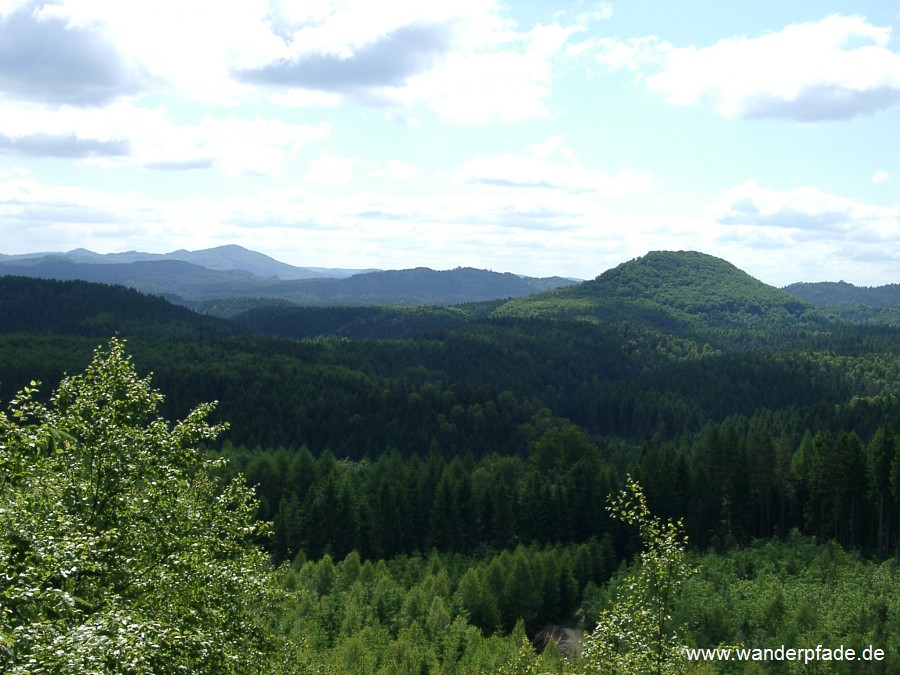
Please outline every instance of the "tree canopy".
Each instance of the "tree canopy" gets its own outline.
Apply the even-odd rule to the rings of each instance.
[[[113,339],[105,350],[98,350],[84,374],[64,378],[46,405],[36,400],[35,382],[12,401],[8,415],[0,413],[0,604],[0,670],[10,673],[85,672],[246,672],[258,666],[265,650],[256,610],[266,590],[265,557],[250,541],[264,530],[254,517],[256,508],[251,491],[237,478],[224,484],[211,477],[212,460],[197,445],[216,436],[223,428],[204,421],[212,405],[199,406],[174,426],[156,413],[163,397],[137,374],[120,341]]]

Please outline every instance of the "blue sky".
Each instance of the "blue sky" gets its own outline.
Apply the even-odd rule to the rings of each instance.
[[[189,0],[123,3],[100,0],[0,0],[0,253],[60,251],[83,247],[100,252],[192,250],[236,243],[299,266],[356,268],[475,267],[533,275],[589,278],[650,250],[698,250],[720,256],[770,284],[841,279],[861,285],[900,283],[900,7],[886,0],[769,2],[670,0],[539,2],[395,0],[245,0],[235,3]]]

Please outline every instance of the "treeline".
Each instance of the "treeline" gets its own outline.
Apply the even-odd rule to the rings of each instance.
[[[608,557],[618,561],[631,555],[634,543],[607,516],[604,508],[607,495],[620,488],[627,472],[644,484],[653,511],[670,518],[684,517],[691,543],[699,547],[746,544],[754,539],[783,536],[795,531],[881,556],[900,555],[900,441],[889,425],[880,426],[870,438],[862,439],[853,432],[804,432],[795,443],[789,434],[772,436],[770,415],[747,418],[732,417],[720,424],[710,424],[682,444],[597,444],[575,425],[560,425],[549,417],[536,417],[518,430],[527,448],[524,455],[455,456],[451,460],[436,452],[407,456],[390,449],[373,459],[338,460],[329,451],[317,458],[308,450],[225,448],[231,471],[241,472],[260,497],[260,518],[274,522],[274,535],[267,545],[275,559],[342,557],[355,550],[369,560],[434,551],[467,554],[526,545],[555,545],[597,540],[610,547]]]
[[[590,578],[591,553],[586,545],[546,547],[521,547],[476,559],[450,554],[402,556],[388,561],[367,561],[352,553],[339,561],[327,555],[317,561],[299,561],[280,570],[277,581],[287,593],[279,607],[278,630],[288,635],[296,648],[290,663],[297,672],[350,673],[428,672],[433,673],[594,673],[580,652],[581,631],[548,622],[577,607],[578,620],[589,633],[616,594],[629,592],[625,567],[601,585]],[[688,647],[766,648],[823,646],[852,648],[857,655],[867,648],[881,650],[881,661],[819,661],[817,671],[841,674],[894,673],[900,660],[900,567],[893,561],[868,562],[834,544],[821,544],[795,534],[783,541],[759,541],[748,547],[687,555],[690,573],[672,599],[672,617],[663,630],[680,634]],[[709,675],[716,673],[787,673],[798,663],[772,661],[693,662],[675,659],[668,664],[673,672]],[[570,603],[576,589],[584,593],[584,602]],[[623,650],[647,647],[622,644]]]
[[[422,454],[435,442],[443,455],[515,452],[514,429],[543,408],[578,425],[594,436],[613,436],[639,442],[657,435],[670,441],[734,414],[749,417],[762,410],[792,418],[794,427],[836,432],[850,428],[867,437],[886,419],[900,429],[900,408],[890,396],[899,394],[900,362],[895,353],[897,333],[856,331],[858,339],[841,351],[772,350],[728,353],[686,339],[626,325],[609,326],[528,320],[524,321],[478,321],[442,334],[414,339],[350,341],[329,339],[294,342],[256,338],[167,346],[162,353],[154,345],[137,345],[136,353],[167,389],[174,413],[199,400],[219,400],[222,418],[232,422],[231,441],[251,446],[307,445],[317,454],[329,447],[336,456],[358,459],[394,446],[403,454]],[[479,427],[481,414],[490,415],[493,407],[498,417]]]
[[[293,524],[282,526],[281,558],[304,548],[316,556],[328,550],[328,542],[313,538],[313,495],[321,495],[316,509],[342,498],[357,526],[343,528],[352,544],[369,557],[436,548],[459,551],[534,542],[575,541],[607,533],[581,522],[570,526],[568,513],[602,513],[602,499],[629,469],[641,479],[656,510],[666,516],[687,516],[690,536],[697,545],[785,533],[793,529],[884,554],[894,550],[899,537],[894,467],[896,440],[885,442],[881,460],[875,458],[876,439],[900,428],[900,363],[895,330],[857,328],[831,351],[771,350],[724,353],[688,339],[625,325],[608,326],[535,320],[476,321],[445,333],[415,339],[358,341],[331,339],[292,341],[255,337],[197,340],[132,339],[129,344],[140,372],[151,372],[166,396],[163,412],[176,418],[201,401],[220,400],[213,418],[232,424],[224,438],[248,457],[236,462],[264,497],[263,518],[274,520],[281,509]],[[0,382],[6,397],[33,379],[51,382],[87,362],[93,345],[90,339],[12,334],[0,337]],[[376,487],[381,483],[403,486],[396,499],[416,507],[418,521],[379,541],[365,541],[375,522]],[[432,511],[443,490],[458,504],[444,543],[432,527]],[[571,426],[579,428],[579,441],[549,443],[562,465],[537,462],[542,440]],[[594,483],[579,483],[570,466],[580,460]],[[489,476],[490,490],[479,492],[479,475]],[[289,532],[304,529],[308,542]],[[453,519],[468,525],[456,532]]]
[[[900,428],[900,407],[894,402],[900,377],[896,331],[856,328],[829,350],[776,349],[728,353],[686,338],[623,325],[609,326],[536,320],[475,321],[453,330],[417,339],[356,341],[335,339],[292,341],[256,337],[196,340],[131,339],[130,347],[140,368],[152,372],[167,394],[166,413],[176,417],[200,401],[219,400],[218,418],[231,422],[230,441],[250,447],[307,446],[317,455],[328,448],[338,457],[360,459],[393,447],[405,455],[427,453],[435,443],[440,454],[513,454],[522,451],[514,430],[544,408],[578,425],[594,437],[616,437],[639,443],[654,437],[673,441],[734,414],[750,417],[759,411],[772,411],[778,425],[836,433],[849,428],[868,438],[885,420]],[[88,356],[91,342],[85,339],[2,336],[0,350],[9,356],[0,363],[0,379],[10,394],[33,378],[51,381],[61,376],[59,352],[79,348]]]
[[[534,437],[529,457],[491,455],[477,461],[470,456],[448,460],[436,453],[405,458],[391,449],[374,460],[338,461],[328,452],[316,460],[306,447],[296,451],[225,449],[231,471],[241,471],[249,485],[255,485],[260,502],[260,518],[274,521],[275,529],[270,546],[277,560],[291,559],[302,551],[304,555],[315,559],[326,553],[339,558],[356,549],[367,558],[384,558],[432,550],[461,553],[508,548],[521,543],[572,543],[602,536],[610,531],[603,507],[607,495],[616,483],[612,467],[603,460],[597,447],[577,428],[570,426],[543,431],[533,428],[524,433]]]

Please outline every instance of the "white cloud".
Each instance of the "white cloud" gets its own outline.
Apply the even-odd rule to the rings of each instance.
[[[361,166],[362,162],[359,158],[342,156],[327,152],[310,162],[306,177],[313,182],[324,184],[334,184],[345,183],[351,180],[355,171]]]
[[[588,9],[585,10],[583,1],[578,1],[578,6],[570,9],[562,9],[555,11],[553,15],[554,19],[561,21],[566,21],[571,20],[574,16],[574,21],[581,25],[586,26],[592,23],[609,20],[613,13],[613,7],[611,3],[606,1],[596,2]]]
[[[562,274],[587,278],[650,249],[693,249],[719,255],[771,284],[834,278],[827,261],[839,262],[843,278],[856,282],[896,283],[900,229],[900,207],[880,207],[806,188],[779,193],[748,182],[721,193],[709,215],[698,214],[681,218],[651,213],[637,216],[630,206],[614,211],[609,199],[592,192],[450,183],[422,191],[412,198],[387,192],[349,191],[333,194],[299,187],[237,193],[222,199],[191,198],[168,202],[133,193],[114,195],[103,191],[47,185],[18,170],[0,176],[0,235],[7,253],[87,247],[97,251],[195,249],[235,242],[296,264],[322,266],[402,268],[420,264],[442,269],[462,265],[531,274]],[[385,167],[345,159],[360,173]],[[533,157],[549,151],[552,142],[532,146]]]
[[[305,175],[307,179],[315,183],[326,185],[334,185],[350,183],[356,177],[371,177],[399,181],[411,181],[420,178],[421,173],[417,167],[411,163],[395,159],[367,161],[359,157],[353,157],[338,155],[330,151],[327,151],[310,161]]]
[[[88,160],[97,163],[99,157],[108,167],[128,164],[164,169],[215,167],[228,175],[276,173],[303,147],[328,137],[331,128],[325,122],[315,125],[292,124],[266,119],[245,120],[232,117],[218,118],[210,116],[195,124],[178,124],[172,121],[164,110],[143,108],[127,102],[120,102],[103,109],[84,109],[65,106],[51,110],[38,106],[4,106],[4,126],[0,131],[0,153],[23,156],[52,156]]]
[[[571,46],[570,51],[574,54],[590,54],[596,62],[609,69],[626,69],[638,72],[662,66],[674,48],[671,44],[654,35],[623,40],[613,37],[591,38]]]
[[[546,104],[558,59],[566,57],[565,44],[583,26],[539,25],[520,30],[496,0],[419,0],[283,2],[279,0],[252,0],[224,4],[207,0],[159,0],[153,3],[110,3],[105,0],[70,0],[12,5],[1,5],[0,35],[9,34],[0,45],[0,93],[43,104],[106,105],[124,97],[157,94],[221,105],[231,105],[263,96],[280,105],[333,106],[346,101],[396,110],[425,104],[446,120],[467,124],[512,121],[549,115]],[[53,45],[69,43],[64,60]],[[593,11],[598,17],[609,10],[603,2]],[[27,69],[16,68],[16,63],[34,64]]]
[[[208,118],[196,125],[173,125],[163,137],[167,140],[162,146],[154,148],[150,138],[146,137],[141,140],[146,145],[138,147],[145,165],[150,166],[168,161],[180,151],[185,153],[182,161],[192,161],[209,157],[224,173],[232,175],[247,174],[276,174],[284,164],[295,156],[300,148],[329,136],[329,125],[323,122],[315,126],[289,124],[272,120],[246,120],[234,118]],[[150,160],[156,154],[157,161]]]
[[[65,104],[81,106],[104,105],[120,97],[137,93],[148,86],[146,75],[137,64],[131,63],[113,40],[91,23],[74,22],[56,12],[58,5],[40,5],[30,2],[5,7],[0,18],[0,97],[23,101],[33,101],[52,105]]]
[[[574,53],[589,54],[605,68],[633,70],[648,87],[661,93],[669,104],[679,106],[695,105],[705,107],[724,117],[775,118],[804,122],[822,122],[868,115],[900,105],[900,54],[890,49],[891,28],[875,26],[862,17],[834,15],[819,21],[793,24],[780,30],[755,37],[729,37],[707,47],[677,47],[655,36],[628,39],[592,38],[569,48]]]
[[[750,181],[729,189],[720,194],[712,208],[715,221],[723,225],[785,230],[794,241],[812,240],[851,241],[859,244],[895,248],[900,239],[900,205],[886,206],[866,204],[850,198],[826,193],[809,186],[786,191],[780,191],[762,188],[756,182]]]
[[[584,168],[573,151],[565,146],[561,136],[555,136],[542,143],[531,146],[523,155],[508,154],[489,156],[478,156],[467,161],[456,173],[456,179],[463,183],[505,187],[551,189],[575,193],[582,192],[613,196],[645,192],[651,190],[651,181],[648,175],[624,168],[613,175],[601,170]]]
[[[820,21],[791,25],[778,32],[751,38],[741,37],[722,40],[707,48],[692,47],[672,49],[661,71],[647,78],[648,85],[664,94],[672,105],[703,105],[724,116],[783,118],[806,122],[844,119],[872,113],[900,105],[900,55],[888,49],[891,28],[873,26],[861,17],[835,15]]]
[[[46,185],[26,175],[0,182],[0,233],[8,251],[58,250],[83,246],[96,246],[104,250],[104,240],[115,237],[118,242],[123,238],[130,240],[140,239],[146,227],[152,222],[153,202],[133,194],[113,195],[103,191],[63,186]],[[35,246],[36,241],[42,242],[39,246]]]
[[[234,71],[239,81],[269,90],[278,102],[317,100],[304,92],[339,96],[355,102],[395,109],[408,109],[422,102],[446,120],[467,124],[520,120],[549,115],[545,103],[554,74],[554,60],[564,56],[564,45],[581,26],[537,25],[527,31],[518,31],[514,23],[501,17],[498,5],[492,0],[471,0],[453,3],[431,1],[370,3],[353,0],[341,3],[318,3],[307,9],[282,12],[283,30],[286,36],[282,51],[263,64]]]
[[[275,57],[284,44],[280,37],[272,33],[268,20],[270,4],[265,0],[248,0],[225,4],[211,0],[164,0],[117,3],[106,0],[60,0],[40,6],[41,18],[65,21],[68,26],[90,28],[114,44],[123,61],[135,64],[148,73],[156,88],[175,88],[182,97],[225,103],[233,100],[241,91],[231,77],[232,68],[252,67]]]
[[[609,2],[598,2],[592,10],[579,15],[579,22],[596,21],[601,21],[609,19],[613,13],[613,5]]]
[[[33,0],[0,0],[0,19],[4,19],[8,16],[33,3]]]
[[[512,122],[532,118],[550,116],[544,100],[549,96],[556,60],[565,56],[564,47],[571,36],[581,30],[579,26],[538,25],[524,33],[506,30],[499,24],[493,24],[478,41],[471,37],[454,52],[447,55],[442,63],[426,73],[410,78],[406,90],[397,93],[407,106],[420,100],[438,113],[444,120],[466,124],[479,124],[493,122]]]
[[[381,178],[405,180],[414,180],[420,177],[421,173],[417,167],[411,163],[395,159],[386,159],[388,160],[379,161],[372,170],[372,175]]]
[[[891,174],[886,171],[878,171],[873,175],[871,179],[872,183],[877,184],[883,184],[889,182],[891,179]]]

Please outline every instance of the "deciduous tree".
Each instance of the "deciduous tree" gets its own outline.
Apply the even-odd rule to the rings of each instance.
[[[213,406],[201,405],[174,426],[157,414],[163,397],[136,373],[120,341],[113,339],[105,350],[97,350],[85,373],[65,378],[46,404],[38,401],[34,382],[12,401],[9,414],[0,413],[0,670],[9,673],[79,672],[89,673],[251,672],[263,663],[266,642],[257,611],[268,591],[266,557],[250,543],[261,531],[252,494],[238,478],[221,485],[210,473],[215,463],[198,444],[215,437],[223,428],[204,421]]]

